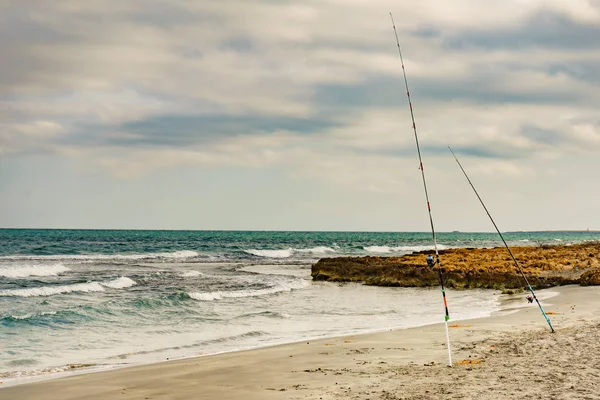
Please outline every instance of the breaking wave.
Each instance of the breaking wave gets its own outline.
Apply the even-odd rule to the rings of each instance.
[[[118,289],[130,287],[136,285],[135,281],[127,277],[121,277],[114,280],[105,283],[101,283],[103,286],[111,288]]]
[[[284,250],[255,250],[257,249],[243,250],[247,253],[261,257],[278,258],[286,258],[290,257],[293,253],[293,248],[289,248]]]
[[[191,292],[187,294],[193,299],[203,301],[210,301],[219,300],[227,298],[235,298],[254,297],[274,294],[282,292],[288,292],[297,289],[301,289],[308,286],[310,284],[306,280],[300,279],[292,282],[286,283],[281,282],[272,287],[260,289],[245,290],[227,291],[201,292]]]
[[[308,253],[321,254],[332,253],[336,252],[336,250],[332,248],[324,246],[319,246],[317,247],[305,249],[298,249],[294,250],[300,253]]]
[[[188,271],[182,272],[180,276],[185,277],[195,277],[203,275],[201,272],[194,270],[192,270]]]
[[[92,292],[100,292],[105,291],[105,287],[116,289],[131,287],[137,283],[128,277],[121,277],[111,281],[105,282],[93,282],[74,284],[70,285],[52,286],[20,289],[2,290],[0,292],[0,297],[27,297],[50,296],[58,294],[63,294],[75,292],[81,292],[85,293]]]
[[[246,253],[261,257],[274,258],[287,258],[291,257],[294,253],[315,254],[320,254],[333,253],[337,251],[331,247],[321,246],[316,246],[318,247],[303,249],[296,249],[292,248],[277,250],[262,250],[254,249],[244,250]]]
[[[130,254],[89,254],[67,255],[50,255],[34,256],[24,255],[4,256],[0,257],[0,260],[56,260],[79,261],[110,260],[135,260],[158,259],[186,259],[200,256],[200,253],[190,250],[179,250],[181,251],[152,253]]]
[[[34,276],[55,276],[59,274],[70,270],[70,269],[61,264],[53,264],[51,265],[29,265],[7,266],[0,267],[0,277],[15,278],[24,278]]]
[[[366,246],[362,248],[367,252],[376,253],[404,252],[416,252],[421,251],[432,250],[435,248],[432,246],[400,246],[396,247],[384,246]],[[450,247],[444,245],[438,244],[438,249],[441,250],[447,249]]]

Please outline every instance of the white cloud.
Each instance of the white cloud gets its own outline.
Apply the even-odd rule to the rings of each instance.
[[[28,149],[32,151],[43,149],[48,140],[59,136],[65,130],[61,125],[52,121],[42,120],[36,120],[23,123],[8,125],[0,124],[0,154],[16,153],[22,151],[22,149]]]

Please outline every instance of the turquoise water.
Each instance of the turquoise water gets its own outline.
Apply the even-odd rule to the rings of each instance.
[[[324,337],[411,326],[439,322],[443,317],[440,292],[435,289],[374,288],[360,285],[311,282],[310,265],[320,258],[347,255],[393,255],[431,248],[431,237],[426,233],[305,232],[156,231],[34,230],[0,230],[0,378],[7,384],[52,376],[74,364],[92,364],[91,369],[105,368],[291,342],[308,338]],[[449,291],[448,296],[452,320],[488,315],[499,308],[497,293],[492,291]],[[510,245],[566,244],[600,239],[600,232],[520,232],[505,234]],[[440,248],[500,246],[497,235],[489,233],[455,233],[439,233]]]
[[[375,246],[382,247],[399,248],[395,251],[403,251],[402,247],[431,246],[431,233],[344,232],[269,232],[219,231],[151,231],[107,230],[38,230],[0,229],[0,256],[31,255],[111,255],[120,254],[124,255],[184,251],[194,251],[199,253],[199,257],[218,257],[222,259],[246,259],[250,257],[249,250],[265,250],[310,249],[326,247],[341,255],[361,255],[370,253],[364,249]],[[577,242],[600,239],[600,232],[510,232],[504,234],[509,245],[566,242]],[[498,235],[494,233],[453,233],[438,233],[438,243],[451,247],[484,247],[501,245]]]

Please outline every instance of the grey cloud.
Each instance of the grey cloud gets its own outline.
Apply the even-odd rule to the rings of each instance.
[[[337,110],[338,112],[348,108],[379,107],[399,106],[405,103],[404,95],[404,91],[397,79],[392,77],[384,78],[379,77],[377,78],[371,78],[363,82],[355,84],[329,84],[319,85],[316,89],[312,100],[317,104],[318,109],[322,110],[331,111]]]
[[[201,16],[195,15],[191,13],[183,7],[178,7],[175,2],[167,3],[163,1],[151,0],[146,0],[141,8],[131,13],[130,19],[137,24],[150,26],[162,29],[170,29],[184,25],[200,24],[209,21],[213,23],[217,16],[212,14],[209,19],[208,15]]]
[[[25,50],[31,45],[44,46],[53,43],[69,41],[73,38],[61,28],[48,22],[45,18],[35,18],[28,12],[22,9],[9,7],[0,14],[0,49],[2,53],[0,60],[0,88],[4,94],[8,93],[9,89],[20,83],[26,83],[32,81],[49,68],[37,53]]]
[[[545,129],[534,126],[527,125],[522,127],[521,132],[522,135],[535,142],[542,144],[551,145],[555,145],[560,143],[566,140],[564,135],[557,131]]]
[[[581,138],[571,135],[568,128],[556,129],[549,129],[529,124],[522,124],[515,136],[502,138],[497,137],[491,138],[479,134],[477,129],[468,132],[471,142],[465,142],[464,136],[465,132],[458,138],[451,135],[442,138],[438,135],[436,140],[421,141],[420,146],[423,153],[441,157],[445,157],[450,154],[447,146],[450,145],[456,154],[464,156],[488,159],[507,160],[528,159],[533,158],[540,153],[556,153],[569,147],[582,149],[591,144],[583,142]],[[401,145],[389,146],[375,149],[364,149],[353,146],[341,146],[347,151],[357,154],[372,154],[386,157],[403,158],[412,156],[415,150],[413,144],[405,144]],[[399,134],[412,136],[412,130],[408,127],[398,127]],[[600,132],[600,122],[584,122],[598,127]],[[519,140],[524,138],[528,141]]]
[[[413,36],[420,38],[426,39],[437,38],[442,36],[442,32],[438,29],[434,28],[430,26],[422,25],[413,30],[409,30],[408,33]]]
[[[551,104],[575,104],[587,101],[586,95],[578,92],[549,88],[537,91],[528,91],[518,92],[508,87],[503,87],[502,83],[511,80],[507,70],[497,66],[492,68],[476,70],[471,74],[458,79],[448,80],[441,78],[409,78],[412,99],[418,114],[418,109],[421,101],[449,101],[460,100],[478,103],[489,104],[520,103]],[[397,76],[371,77],[362,82],[355,84],[336,84],[320,85],[316,88],[313,100],[320,110],[341,111],[355,108],[378,107],[405,107],[407,102],[403,81]]]
[[[151,147],[155,146],[174,147],[182,147],[199,144],[211,143],[242,135],[257,134],[268,134],[280,131],[286,131],[298,134],[311,134],[336,125],[335,121],[319,117],[302,119],[298,118],[257,116],[216,115],[168,115],[156,116],[141,120],[129,122],[117,127],[95,126],[81,126],[78,131],[63,139],[63,144],[80,145],[106,145],[124,147]],[[115,134],[110,132],[125,132]]]
[[[255,49],[255,45],[253,41],[248,38],[240,37],[228,39],[223,42],[221,46],[223,49],[232,50],[239,52],[248,52]]]
[[[0,15],[0,40],[2,40],[2,46],[7,49],[20,42],[41,44],[52,43],[67,40],[71,37],[61,28],[55,24],[51,23],[47,18],[42,18],[38,15],[33,14],[25,9],[8,7]]]
[[[457,155],[461,155],[473,157],[497,159],[513,159],[524,158],[530,151],[510,146],[500,146],[494,143],[488,143],[490,144],[468,145],[451,145],[452,149]],[[446,156],[452,156],[447,146],[424,146],[424,152],[430,152],[439,155]]]
[[[548,72],[552,74],[565,74],[576,80],[597,85],[600,85],[600,60],[581,60],[579,61],[566,61],[562,62],[558,61],[552,64],[547,67]]]
[[[446,48],[455,50],[473,48],[498,49],[524,49],[533,47],[577,50],[594,49],[600,49],[600,26],[588,24],[579,23],[563,15],[550,12],[542,12],[534,15],[518,27],[509,29],[491,30],[464,31],[454,34],[445,35],[442,42]]]
[[[450,157],[451,155],[447,146],[449,144],[457,155],[490,159],[509,160],[526,158],[532,151],[524,149],[491,142],[487,143],[468,145],[453,145],[452,138],[448,138],[447,142],[439,145],[420,143],[420,147],[423,157],[433,156],[440,157]],[[402,158],[408,158],[416,156],[416,149],[414,144],[406,145],[381,149],[359,149],[355,147],[346,149],[357,155],[377,155],[385,157]]]

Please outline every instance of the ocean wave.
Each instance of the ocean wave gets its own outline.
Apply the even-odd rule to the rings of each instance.
[[[261,257],[274,258],[287,258],[291,257],[294,253],[315,254],[320,254],[333,253],[337,251],[331,247],[321,246],[316,247],[303,249],[298,249],[290,248],[277,250],[273,249],[263,250],[255,249],[243,250],[248,254],[249,254]]]
[[[6,266],[0,267],[0,277],[15,278],[23,278],[35,276],[55,276],[59,274],[70,270],[70,269],[61,264],[51,264],[49,265],[28,265]]]
[[[128,277],[121,277],[111,281],[105,282],[91,282],[68,285],[39,287],[20,289],[0,290],[0,297],[29,297],[50,296],[58,294],[63,294],[75,292],[81,292],[85,293],[94,292],[100,292],[105,291],[105,287],[117,289],[126,288],[134,285],[137,283]]]
[[[104,287],[99,282],[92,282],[90,283],[84,283],[69,285],[32,288],[21,289],[5,290],[0,291],[0,297],[8,297],[12,296],[17,297],[28,297],[49,296],[59,294],[75,292],[99,292],[104,291]]]
[[[6,317],[2,319],[6,319],[10,318],[16,320],[25,320],[30,318],[34,315],[30,314],[27,314],[23,315],[11,315],[10,317]]]
[[[336,252],[336,250],[330,247],[323,246],[319,246],[317,247],[305,249],[293,249],[296,251],[300,253],[310,253],[319,254],[332,253]]]
[[[6,372],[0,373],[0,378],[5,379],[15,379],[39,376],[45,374],[54,374],[69,371],[81,370],[86,369],[90,369],[96,366],[96,364],[85,364],[68,364],[64,366],[56,367],[52,367],[37,369],[28,370],[22,371],[18,371]],[[38,360],[32,359],[30,365],[38,364]],[[15,361],[21,365],[26,365],[29,363],[23,363],[18,360]],[[27,361],[26,359],[21,361]]]
[[[130,254],[89,254],[67,255],[43,255],[39,256],[31,255],[23,255],[1,256],[0,260],[56,260],[79,261],[119,260],[133,260],[160,259],[185,259],[194,258],[200,256],[200,253],[190,250],[179,250],[181,251],[152,253]]]
[[[395,247],[387,246],[366,246],[362,248],[367,252],[376,253],[404,252],[416,252],[421,251],[434,250],[434,246],[399,246]],[[437,246],[438,250],[444,250],[449,248],[449,246],[438,244]]]
[[[105,283],[101,283],[103,286],[116,289],[127,288],[136,285],[135,281],[127,277],[121,277],[111,281]]]
[[[187,294],[191,297],[190,298],[201,301],[210,301],[219,300],[227,298],[237,298],[254,297],[274,294],[282,292],[287,292],[306,287],[310,284],[305,280],[299,279],[291,282],[280,282],[271,287],[260,289],[239,290],[231,291],[198,292],[191,292]]]
[[[201,272],[195,270],[192,270],[188,271],[182,272],[180,276],[183,277],[195,277],[203,275]]]
[[[209,340],[202,342],[203,344],[218,343],[225,342],[242,340],[244,339],[257,337],[266,335],[267,333],[263,331],[250,331],[245,333],[237,335],[230,336]]]
[[[194,342],[195,343],[158,348],[150,350],[145,350],[120,354],[108,358],[120,360],[126,359],[132,356],[150,354],[155,354],[175,350],[187,349],[201,347],[205,347],[206,345],[237,341],[241,341],[252,338],[266,335],[269,333],[262,331],[251,331],[236,335],[220,337],[212,339]],[[203,352],[198,354],[204,354]],[[1,373],[0,377],[2,377]]]
[[[387,253],[391,251],[391,248],[388,246],[366,246],[362,248],[367,252],[382,253]]]
[[[234,319],[241,319],[257,317],[265,317],[279,319],[286,319],[291,318],[289,314],[272,311],[258,311],[256,312],[251,312],[239,315],[234,317]]]
[[[244,250],[246,253],[261,257],[276,258],[286,258],[290,257],[293,253],[293,249],[291,248],[281,250],[258,250],[256,249]]]
[[[51,311],[47,312],[43,312],[34,314],[12,315],[4,317],[0,320],[0,324],[8,324],[17,322],[18,323],[28,323],[40,318],[48,316],[52,316],[57,314],[57,311]]]

